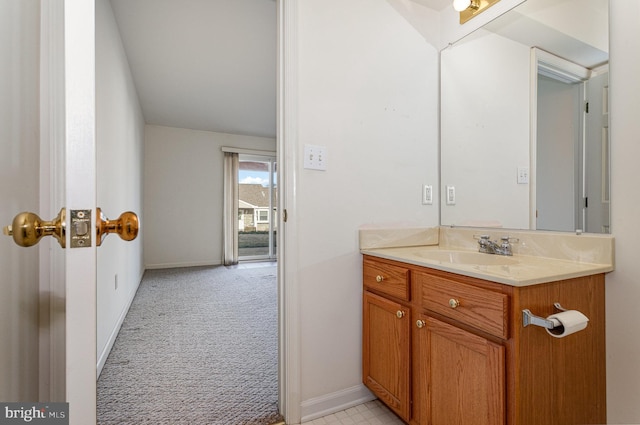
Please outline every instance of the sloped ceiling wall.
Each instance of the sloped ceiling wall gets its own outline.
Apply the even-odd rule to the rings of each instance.
[[[277,22],[276,0],[110,0],[112,5],[147,124],[244,135],[275,138],[276,132]],[[415,4],[432,10],[436,13],[451,5],[451,0],[391,0],[410,10]]]
[[[276,0],[110,0],[113,8],[147,124],[274,138],[276,130],[276,65],[277,51]]]

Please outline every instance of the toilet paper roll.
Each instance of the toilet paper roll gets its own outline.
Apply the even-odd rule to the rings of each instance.
[[[548,316],[547,319],[553,321],[557,326],[552,329],[546,329],[550,335],[556,338],[562,338],[582,330],[586,328],[589,320],[584,314],[576,310],[568,310],[566,311]]]

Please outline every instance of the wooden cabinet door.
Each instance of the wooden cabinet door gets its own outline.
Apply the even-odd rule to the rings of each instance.
[[[410,405],[410,314],[409,308],[398,303],[365,291],[363,299],[363,382],[375,395],[397,413],[404,420],[409,421]]]
[[[486,339],[428,316],[422,314],[419,319],[425,324],[420,332],[415,333],[422,357],[415,367],[414,373],[419,373],[419,382],[426,386],[417,393],[423,395],[424,400],[415,400],[416,415],[424,425],[461,425],[465,424],[484,425],[504,425],[506,396],[505,389],[505,348]]]

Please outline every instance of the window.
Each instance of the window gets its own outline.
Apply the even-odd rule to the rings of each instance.
[[[258,209],[260,210],[256,210],[256,222],[259,223],[269,223],[269,211],[266,209]]]

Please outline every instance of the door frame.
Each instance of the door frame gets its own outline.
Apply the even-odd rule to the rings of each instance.
[[[298,119],[297,110],[298,88],[297,58],[298,26],[298,15],[297,2],[293,1],[277,0],[278,25],[277,96],[277,116],[278,210],[278,233],[277,237],[279,250],[278,269],[279,342],[279,409],[287,424],[299,424],[301,420],[301,336],[299,290],[297,278],[297,210],[296,187],[298,159],[297,150],[297,131]]]
[[[558,80],[570,81],[575,83],[587,81],[590,74],[589,70],[579,65],[570,62],[562,58],[547,52],[536,47],[532,47],[530,51],[530,153],[530,171],[529,198],[530,202],[529,223],[529,227],[532,231],[537,229],[537,198],[536,193],[537,187],[536,183],[537,173],[537,127],[538,121],[537,112],[538,104],[537,100],[538,96],[538,75],[541,70],[549,76],[553,76]]]
[[[279,408],[287,423],[296,424],[301,421],[301,386],[299,289],[297,283],[296,193],[297,141],[297,3],[277,0],[278,26],[278,77],[277,100],[278,187],[279,231],[277,236],[280,249],[278,280],[279,316]],[[91,226],[95,226],[96,187],[95,154],[95,2],[83,0],[61,0],[52,7],[56,9],[64,7],[64,70],[65,128],[66,134],[64,146],[55,146],[65,152],[65,180],[66,205],[68,209],[89,209],[93,210]],[[96,248],[93,242],[91,247],[67,250],[65,254],[66,286],[66,399],[70,405],[70,425],[83,425],[96,422]]]

